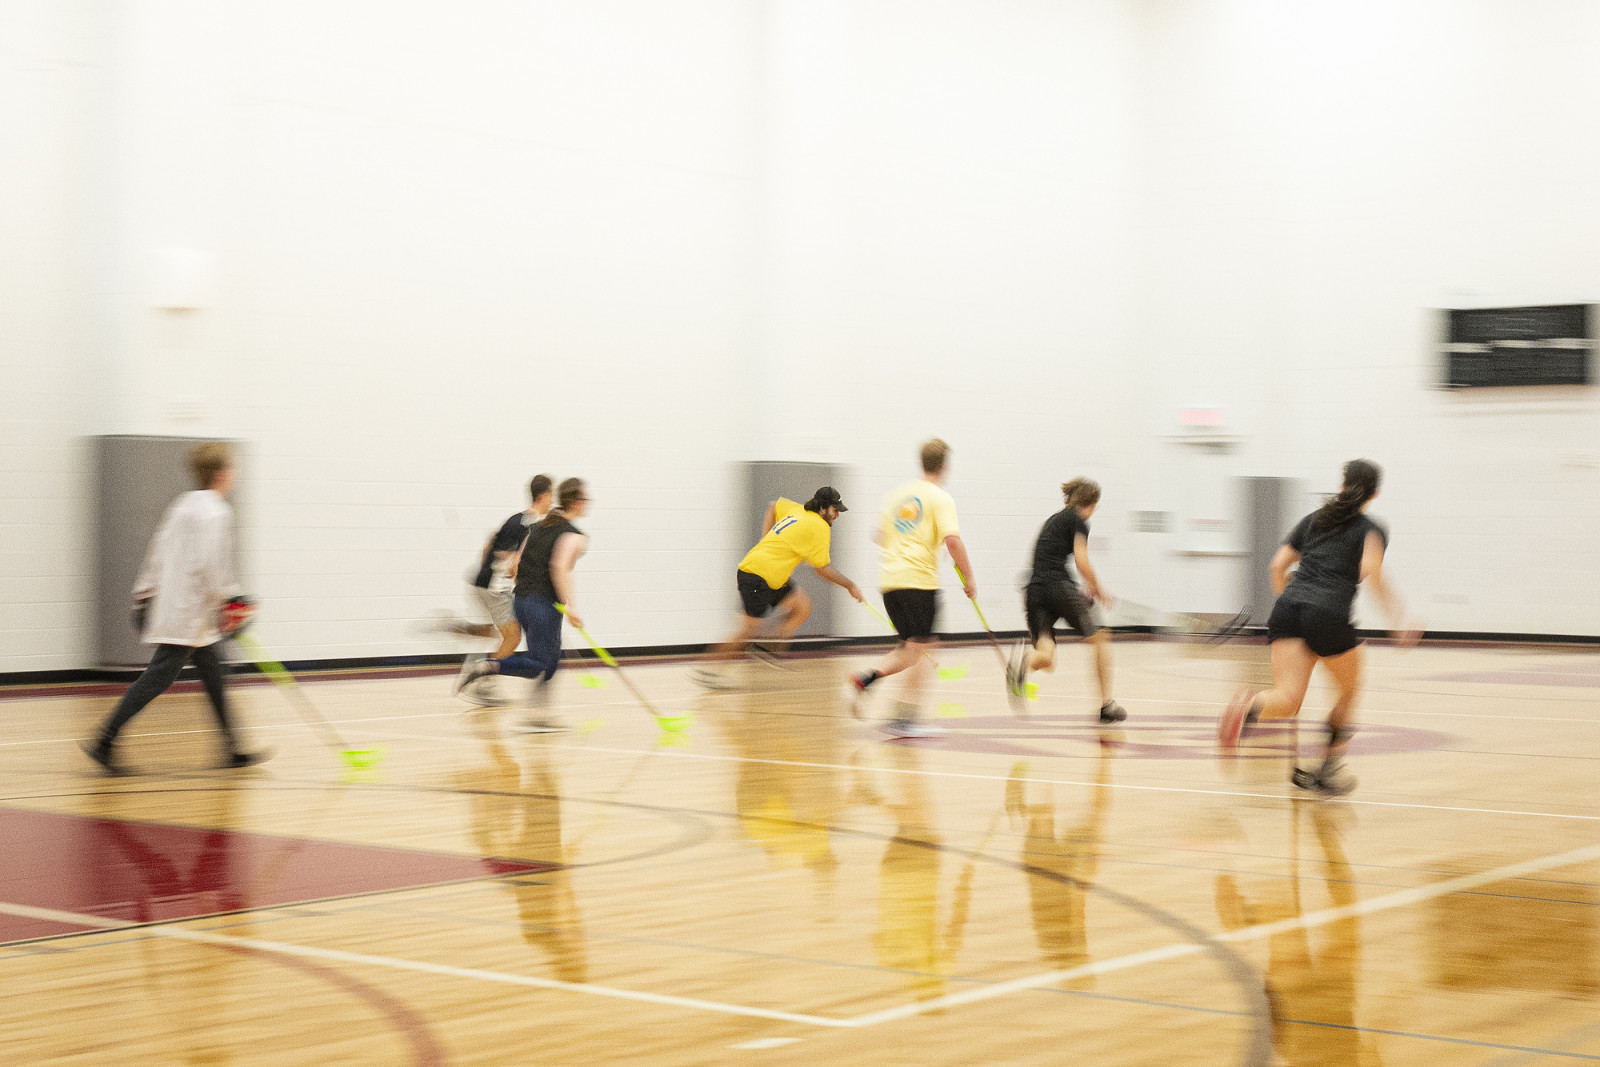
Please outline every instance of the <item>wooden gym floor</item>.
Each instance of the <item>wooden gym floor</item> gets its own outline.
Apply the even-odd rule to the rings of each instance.
[[[1114,646],[1125,727],[1104,733],[1092,725],[1086,650],[1069,645],[1026,720],[1011,716],[990,648],[945,648],[942,663],[971,671],[935,687],[944,738],[896,743],[849,714],[841,683],[867,656],[799,661],[790,672],[742,666],[743,691],[701,694],[680,665],[638,666],[633,678],[664,707],[694,716],[687,734],[663,736],[614,681],[595,689],[573,668],[560,681],[568,734],[518,735],[516,709],[474,712],[450,698],[448,675],[323,678],[306,690],[350,741],[387,746],[380,767],[348,771],[269,685],[235,685],[232,696],[254,739],[279,755],[251,772],[208,771],[216,746],[201,694],[173,693],[151,706],[124,747],[141,776],[103,779],[77,750],[115,696],[67,688],[0,699],[0,1028],[6,1063],[385,1064],[1535,1064],[1600,1060],[1600,654],[1544,648],[1369,648],[1369,678],[1350,764],[1362,783],[1347,801],[1290,799],[1286,728],[1256,730],[1237,759],[1218,760],[1211,737],[1218,708],[1240,681],[1264,681],[1264,647],[1122,640]],[[1329,693],[1314,689],[1303,733],[1309,759]]]

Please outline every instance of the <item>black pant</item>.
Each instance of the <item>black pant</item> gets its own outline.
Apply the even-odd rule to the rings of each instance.
[[[230,754],[240,752],[227,707],[224,686],[224,666],[217,653],[217,644],[197,647],[161,643],[156,649],[147,668],[126,692],[101,729],[99,745],[108,752],[127,723],[176,681],[183,667],[192,656]]]

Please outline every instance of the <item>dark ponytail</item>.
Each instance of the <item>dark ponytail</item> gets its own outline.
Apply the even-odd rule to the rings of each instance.
[[[1344,483],[1339,493],[1331,498],[1316,512],[1313,524],[1316,528],[1325,529],[1344,524],[1356,516],[1364,505],[1377,493],[1381,484],[1382,472],[1376,464],[1363,458],[1347,462],[1343,470]]]
[[[1100,485],[1091,479],[1079,477],[1062,484],[1061,488],[1066,505],[1070,507],[1091,507],[1097,505],[1101,495]]]
[[[541,526],[550,526],[565,520],[568,507],[585,498],[586,483],[581,479],[574,477],[563,480],[556,491],[557,503],[539,524]]]

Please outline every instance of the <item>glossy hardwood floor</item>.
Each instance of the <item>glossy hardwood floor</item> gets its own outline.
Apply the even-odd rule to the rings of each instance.
[[[231,690],[254,740],[279,752],[258,770],[221,771],[201,694],[172,693],[136,721],[126,751],[139,776],[104,779],[75,748],[115,699],[67,689],[0,700],[0,1056],[6,1063],[231,1064],[421,1063],[1250,1064],[1533,1064],[1600,1060],[1600,655],[1549,649],[1373,649],[1351,764],[1361,786],[1339,802],[1291,798],[1288,728],[1258,728],[1235,758],[1219,759],[1212,738],[1219,705],[1239,682],[1265,680],[1265,648],[1127,640],[1113,646],[1127,724],[1109,732],[1094,726],[1085,650],[1070,645],[1025,720],[1012,716],[988,648],[946,648],[941,661],[969,673],[938,684],[930,706],[947,735],[906,743],[850,716],[843,681],[870,656],[796,661],[788,671],[742,666],[738,692],[700,693],[680,665],[636,666],[630,675],[662,707],[693,716],[684,735],[662,734],[615,681],[574,668],[560,679],[565,734],[522,735],[518,708],[476,711],[450,698],[450,676],[324,677],[305,690],[353,743],[385,745],[379,767],[349,771],[265,684]],[[1329,693],[1314,688],[1300,740],[1309,761]]]

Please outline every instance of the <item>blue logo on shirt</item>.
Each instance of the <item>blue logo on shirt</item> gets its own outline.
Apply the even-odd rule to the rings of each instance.
[[[896,531],[902,535],[908,534],[918,526],[922,520],[924,513],[922,502],[919,497],[911,496],[902,501],[895,510],[893,524]]]
[[[797,523],[799,517],[795,516],[790,516],[783,519],[773,526],[771,530],[772,535],[781,534],[784,530]]]

